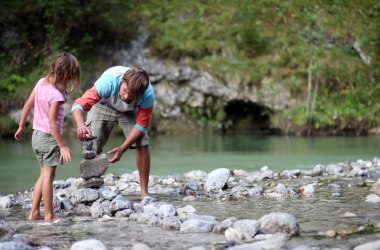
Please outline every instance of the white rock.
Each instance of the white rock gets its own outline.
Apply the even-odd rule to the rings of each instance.
[[[2,197],[0,199],[0,208],[10,208],[11,206],[11,202],[12,204],[10,197],[6,196]]]
[[[206,183],[205,184],[205,190],[208,192],[216,191],[216,192],[223,188],[227,182],[230,175],[230,170],[225,168],[221,168],[214,170],[208,174]]]
[[[234,240],[239,241],[244,239],[243,234],[241,230],[237,228],[228,228],[225,232],[225,236],[227,239],[228,240]]]
[[[314,194],[315,192],[315,188],[313,184],[307,184],[309,185],[302,186],[300,189],[300,193],[305,196],[310,196]]]
[[[80,241],[75,243],[71,246],[70,250],[107,250],[106,246],[101,242],[95,239],[88,239],[86,240]]]
[[[380,249],[380,240],[376,240],[378,241],[369,242],[358,246],[353,249],[354,250],[376,250]]]
[[[137,243],[133,245],[131,249],[132,250],[148,250],[152,249],[148,246],[142,243]]]
[[[379,203],[380,201],[380,197],[377,195],[375,194],[371,194],[367,196],[365,202],[374,203]]]

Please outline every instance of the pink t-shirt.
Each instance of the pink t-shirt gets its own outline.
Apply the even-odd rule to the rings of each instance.
[[[46,81],[44,77],[37,82],[35,89],[34,114],[33,129],[41,131],[45,133],[51,134],[49,123],[49,111],[50,105],[56,102],[63,102],[59,106],[58,117],[57,122],[59,126],[61,135],[63,132],[64,110],[64,105],[65,99],[63,93],[54,86]]]

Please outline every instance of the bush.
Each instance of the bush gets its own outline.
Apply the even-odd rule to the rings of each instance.
[[[3,138],[12,138],[18,127],[18,125],[10,118],[6,116],[2,115],[0,115],[0,136]]]

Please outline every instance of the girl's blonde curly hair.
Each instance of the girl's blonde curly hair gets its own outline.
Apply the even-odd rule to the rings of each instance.
[[[80,66],[76,58],[70,53],[62,53],[56,57],[50,65],[47,72],[46,77],[47,82],[51,83],[59,89],[59,90],[64,91],[68,90],[70,91],[74,90],[78,90],[80,85]]]

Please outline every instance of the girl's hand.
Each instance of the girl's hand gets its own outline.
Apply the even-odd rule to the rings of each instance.
[[[25,130],[25,127],[19,127],[15,134],[14,133],[14,138],[18,141],[20,141],[22,139],[24,130]]]
[[[66,164],[67,164],[71,161],[72,151],[68,148],[70,147],[64,146],[60,148],[60,154],[61,152],[60,161],[61,161],[65,163]]]

